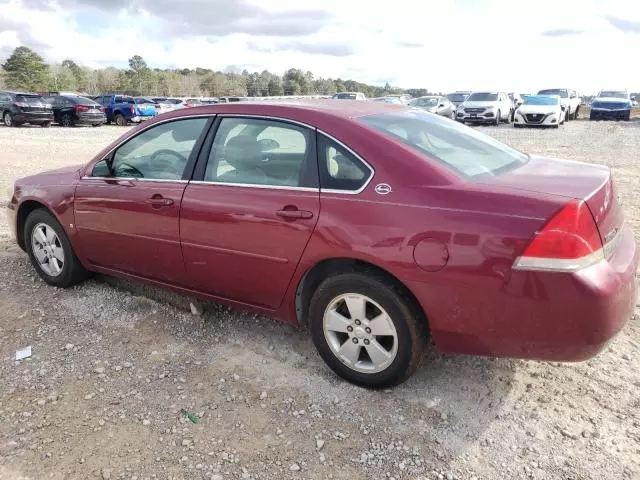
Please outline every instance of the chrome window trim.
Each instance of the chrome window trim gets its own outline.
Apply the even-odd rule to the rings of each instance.
[[[193,180],[188,183],[196,185],[213,185],[226,186],[248,188],[270,189],[277,190],[305,191],[312,192],[318,192],[321,190],[319,188],[309,187],[300,187],[281,185],[283,186],[275,185],[252,184],[240,183],[223,182],[207,181],[197,181]]]
[[[575,259],[560,259],[532,257],[517,257],[512,267],[514,270],[531,271],[566,272],[575,272],[584,269],[601,261],[605,260],[604,249],[602,248],[585,256]]]
[[[93,176],[83,176],[80,180],[102,180],[123,181],[140,182],[163,183],[178,183],[185,184],[190,182],[188,180],[178,179],[152,179],[133,177],[115,177]]]

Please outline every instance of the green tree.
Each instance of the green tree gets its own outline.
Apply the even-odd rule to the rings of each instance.
[[[268,83],[268,95],[271,96],[280,96],[284,95],[284,90],[282,84],[280,80],[275,78],[272,78]]]
[[[87,90],[87,82],[88,84],[87,72],[72,60],[67,59],[62,62],[61,66],[69,71],[75,80],[75,88],[82,91]]]
[[[42,57],[27,47],[21,46],[15,49],[11,55],[2,66],[5,72],[5,82],[9,88],[30,91],[36,91],[46,89],[49,83],[49,67],[44,61]]]

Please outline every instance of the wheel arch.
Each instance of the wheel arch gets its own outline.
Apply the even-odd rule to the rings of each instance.
[[[24,227],[29,214],[38,209],[43,209],[50,213],[59,220],[58,216],[44,203],[31,199],[23,201],[18,208],[16,219],[16,235],[18,244],[22,250],[26,251],[26,244],[24,236]]]
[[[429,326],[427,314],[415,295],[399,278],[387,270],[367,261],[346,257],[337,257],[320,261],[306,271],[299,282],[296,290],[295,303],[296,317],[300,325],[308,326],[308,312],[312,296],[318,287],[325,279],[337,274],[353,272],[370,273],[390,281],[402,294],[420,313],[428,330]]]

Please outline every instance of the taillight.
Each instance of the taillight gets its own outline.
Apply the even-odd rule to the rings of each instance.
[[[135,114],[135,107],[133,106],[130,107],[130,112],[133,114]]]
[[[520,256],[516,260],[512,268],[522,270],[575,271],[604,259],[603,247],[598,229],[590,210],[584,201],[575,199],[571,201],[552,217],[542,229],[535,234]]]
[[[86,112],[90,109],[87,106],[83,105],[75,105],[74,107],[77,112]]]
[[[98,107],[101,112],[104,112],[105,111],[105,107],[104,106],[100,106]]]
[[[16,107],[25,108],[29,106],[29,104],[25,102],[15,102]]]

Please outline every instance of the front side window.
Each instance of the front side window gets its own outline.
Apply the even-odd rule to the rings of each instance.
[[[496,175],[504,170],[513,168],[527,161],[528,156],[476,130],[425,112],[411,110],[407,111],[372,115],[361,117],[359,121],[389,136],[395,140],[409,146],[429,159],[437,161],[464,176],[471,178],[482,175]]]
[[[106,160],[99,162],[94,169],[93,176],[110,176],[121,178],[130,178],[160,180],[181,180],[192,150],[207,122],[207,117],[198,117],[179,120],[163,123],[150,128],[129,140],[119,147],[113,154],[111,158],[111,175]]]
[[[318,140],[319,149],[318,153],[320,172],[320,186],[324,190],[359,191],[366,183],[372,174],[371,170],[367,166],[348,150],[334,141],[323,135],[319,135]]]
[[[250,118],[223,118],[217,130],[205,172],[204,180],[219,183],[274,186],[285,187],[317,187],[317,170],[315,158],[314,133],[306,128],[281,121]]]

